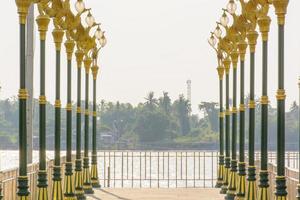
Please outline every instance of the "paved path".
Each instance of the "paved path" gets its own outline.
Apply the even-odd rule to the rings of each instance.
[[[95,195],[91,195],[86,199],[91,200],[223,200],[224,196],[219,194],[219,189],[209,189],[187,188],[177,188],[175,189],[103,189],[95,190]]]

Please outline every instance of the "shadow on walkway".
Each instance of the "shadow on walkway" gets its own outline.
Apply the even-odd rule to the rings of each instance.
[[[103,189],[93,189],[96,191],[105,193],[118,199],[123,200],[130,200],[132,199],[125,198],[112,193],[107,191]],[[96,196],[94,193],[93,195],[89,195],[87,196],[91,197],[96,200],[103,200],[99,197],[97,197],[98,195]]]

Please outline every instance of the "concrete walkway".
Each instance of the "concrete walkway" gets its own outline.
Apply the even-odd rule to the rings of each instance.
[[[95,194],[88,196],[87,200],[223,200],[224,196],[219,194],[219,189],[210,189],[188,188],[178,188],[174,189],[103,189],[95,190]]]

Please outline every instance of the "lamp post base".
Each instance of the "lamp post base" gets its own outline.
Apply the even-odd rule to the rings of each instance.
[[[48,198],[48,193],[47,176],[47,172],[44,170],[40,170],[38,173],[38,183],[37,185],[38,189],[37,196],[38,194],[37,199],[40,200],[47,200]]]
[[[238,183],[236,197],[237,195],[236,199],[238,200],[242,200],[245,199],[245,192],[246,194],[245,190],[246,186],[245,182],[246,184],[246,179],[245,175],[238,175]]]
[[[236,195],[237,179],[237,162],[236,160],[232,160],[231,163],[231,168],[230,173],[229,184],[227,194],[225,199],[228,200],[234,200]]]
[[[237,200],[243,200],[245,199],[246,183],[246,177],[245,164],[244,162],[240,162],[238,165],[238,181],[236,197]]]
[[[91,170],[91,183],[93,188],[99,188],[101,187],[99,183],[98,173],[97,164],[98,163],[94,163],[93,165],[92,163]]]
[[[18,186],[17,199],[20,200],[26,200],[30,199],[28,198],[30,193],[29,192],[28,187],[29,189],[28,182],[28,177],[26,176],[19,176],[18,179]]]
[[[275,199],[278,200],[285,200],[287,199],[286,195],[287,197],[286,184],[286,178],[283,176],[277,176],[276,179],[276,186],[275,197],[276,195]]]
[[[217,184],[216,182],[215,188],[221,188],[223,184],[224,170],[224,165],[222,161],[222,163],[220,162],[218,170],[218,175]],[[220,158],[221,160],[221,155]]]
[[[53,178],[52,195],[52,199],[55,200],[59,200],[63,199],[62,185],[61,178],[61,167],[59,166],[53,166]]]
[[[268,181],[268,171],[266,170],[261,170],[260,173],[260,182],[258,196],[258,200],[269,200],[270,198],[269,186]]]
[[[248,181],[248,188],[246,198],[248,200],[256,200],[256,189],[257,191],[256,185],[256,181]]]
[[[221,188],[223,184],[223,180],[218,179],[216,183],[215,188]]]
[[[75,194],[78,200],[84,200],[87,198],[84,195],[83,185],[82,168],[82,160],[80,159],[76,159],[75,162]]]
[[[298,184],[297,187],[297,197],[296,195],[297,200],[300,200],[300,184]]]
[[[257,192],[256,181],[256,177],[255,170],[256,170],[255,166],[248,166],[248,188],[247,192],[246,197],[247,200],[256,200],[257,198]]]
[[[56,180],[53,181],[53,186],[52,199],[55,200],[59,200],[63,199],[62,186],[61,180],[58,181]]]
[[[47,187],[39,187],[38,190],[38,198],[36,199],[41,200],[47,200],[48,198],[48,191]]]
[[[2,182],[0,182],[0,200],[4,199],[3,198],[2,191]]]
[[[234,200],[236,196],[236,189],[237,177],[237,173],[233,171],[230,172],[229,184],[228,189],[226,194],[227,194],[225,198],[227,200]]]
[[[229,173],[230,168],[227,168],[225,165],[224,172],[224,178],[223,185],[222,185],[220,193],[222,194],[226,194],[228,189],[228,185]]]
[[[72,163],[70,162],[66,162],[65,166],[65,170],[64,187],[65,192],[64,195],[64,200],[76,200],[75,194],[74,191],[73,174],[72,171]]]
[[[92,187],[91,180],[89,165],[88,164],[89,160],[86,156],[84,159],[83,176],[83,189],[86,195],[87,194],[93,194],[94,192]]]

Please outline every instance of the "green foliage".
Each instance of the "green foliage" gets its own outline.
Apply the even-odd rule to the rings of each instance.
[[[150,92],[145,98],[144,102],[139,103],[136,107],[129,103],[111,102],[100,101],[97,107],[98,112],[101,116],[98,125],[98,133],[112,134],[114,138],[115,144],[107,145],[111,148],[116,148],[122,146],[132,149],[146,145],[151,147],[152,144],[164,145],[166,144],[181,147],[203,143],[209,144],[218,142],[219,136],[218,132],[219,120],[218,114],[219,110],[217,103],[213,102],[201,102],[198,108],[203,113],[203,117],[191,114],[191,109],[190,102],[181,94],[173,102],[166,91],[160,97],[156,98],[154,93]],[[15,97],[10,99],[0,100],[0,142],[2,146],[7,145],[16,148],[18,143],[18,102]],[[294,143],[298,140],[298,112],[299,106],[294,102],[286,114],[286,143]],[[277,120],[277,113],[276,109],[269,106],[269,144],[276,144]],[[54,106],[48,103],[46,107],[47,111],[46,125],[47,131],[47,138],[52,138],[54,134]],[[35,99],[33,105],[34,118],[33,125],[34,135],[38,137],[39,123],[39,107],[38,100]],[[258,105],[256,111],[256,142],[259,143],[260,139],[260,106]],[[62,108],[62,123],[61,121],[62,144],[65,144],[65,128],[66,112]],[[76,123],[75,117],[77,113],[73,112],[73,133],[75,133]],[[248,128],[248,120],[249,114],[246,109],[246,131]],[[53,148],[53,144],[51,143],[46,148]],[[73,104],[74,110],[77,104]],[[54,142],[51,139],[46,142]],[[92,120],[90,120],[90,127],[92,124]],[[82,128],[84,123],[82,119]]]
[[[140,113],[135,125],[134,130],[135,133],[138,133],[140,142],[155,142],[163,140],[170,138],[171,134],[170,127],[170,119],[162,112],[160,110],[154,109],[153,111],[147,110],[141,112],[143,113]]]

